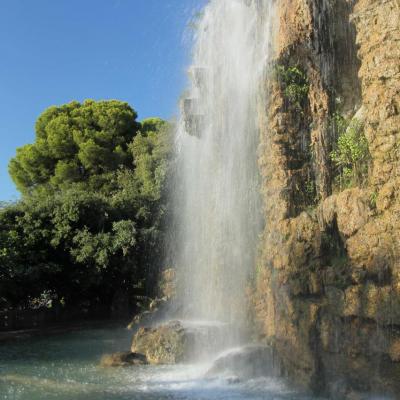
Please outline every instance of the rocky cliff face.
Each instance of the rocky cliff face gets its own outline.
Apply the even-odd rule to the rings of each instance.
[[[256,291],[253,299],[257,332],[263,340],[274,343],[281,357],[285,372],[299,383],[318,392],[331,392],[338,398],[356,398],[358,392],[375,391],[399,397],[400,389],[400,24],[400,2],[396,0],[283,0],[277,4],[280,23],[277,31],[275,65],[284,70],[294,67],[307,77],[308,90],[303,98],[294,101],[278,72],[266,84],[270,101],[260,122],[262,128],[259,164],[265,201],[265,228],[257,270]],[[371,160],[364,184],[345,188],[335,186],[335,174],[330,155],[337,140],[331,121],[338,108],[343,116],[361,118]]]

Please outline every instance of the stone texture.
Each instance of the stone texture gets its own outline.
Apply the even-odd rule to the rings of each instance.
[[[259,163],[264,200],[265,225],[257,268],[256,286],[252,299],[256,330],[260,340],[273,344],[282,361],[282,368],[298,383],[320,393],[338,393],[338,381],[342,398],[357,398],[362,392],[375,391],[397,396],[400,390],[400,128],[400,7],[396,0],[321,0],[285,0],[276,4],[280,23],[276,36],[275,63],[288,66],[297,65],[306,72],[310,85],[308,100],[302,116],[287,101],[280,83],[273,77],[264,85],[270,100],[260,118],[261,136]],[[364,127],[372,160],[366,186],[332,194],[332,168],[329,157],[334,139],[329,129],[329,117],[333,112],[339,100],[342,113],[351,118],[362,109]],[[316,185],[316,204],[308,203],[302,192],[310,181]]]
[[[190,349],[188,333],[187,332],[179,321],[173,321],[166,324],[155,327],[141,327],[136,333],[133,338],[131,349],[132,352],[144,354],[149,362],[152,364],[174,364],[185,360]]]
[[[226,340],[233,328],[238,329],[230,324],[204,322],[200,321],[194,321],[176,320],[157,324],[158,325],[139,328],[133,337],[131,348],[132,352],[144,354],[151,364],[172,364],[184,362],[198,361],[203,358],[208,359],[209,355],[219,352],[223,349],[230,348],[233,344]]]
[[[370,0],[359,0],[354,7],[353,20],[357,28],[357,36],[358,54],[362,62],[359,74],[362,84],[362,100],[367,111],[365,125],[366,135],[370,144],[370,150],[374,160],[371,179],[375,185],[384,185],[395,176],[400,177],[399,151],[400,129],[400,41],[399,18],[399,5],[393,0],[374,1]]]
[[[371,215],[369,193],[367,191],[356,188],[343,191],[336,196],[336,218],[339,231],[341,233],[346,237],[349,237],[353,235],[366,224]]]

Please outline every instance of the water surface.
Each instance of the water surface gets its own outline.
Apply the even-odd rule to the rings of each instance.
[[[122,368],[99,368],[99,360],[103,354],[128,349],[132,333],[122,328],[103,328],[89,329],[61,334],[23,339],[0,344],[0,399],[25,400],[46,400],[50,399],[71,400],[201,400],[209,399],[216,400],[255,399],[259,400],[310,400],[311,398],[297,393],[290,389],[282,382],[275,379],[261,378],[238,383],[231,383],[225,378],[205,379],[204,374],[210,365],[147,366]]]

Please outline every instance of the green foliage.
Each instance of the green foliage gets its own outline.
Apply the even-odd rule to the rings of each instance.
[[[47,208],[47,204],[44,204],[39,213],[37,207],[33,207],[29,213],[25,213],[22,206],[18,204],[5,209],[0,212],[0,291],[2,298],[10,304],[19,303],[21,299],[27,300],[30,296],[35,297],[39,296],[46,288],[50,274],[58,272],[59,267],[54,261],[49,259],[45,243],[50,241],[51,235],[47,222],[45,218],[40,218],[43,210]]]
[[[376,205],[378,196],[378,191],[372,191],[369,198],[370,204],[371,209],[376,209],[377,203]]]
[[[281,81],[284,87],[284,92],[285,96],[292,105],[299,111],[303,111],[308,96],[309,88],[309,83],[306,74],[297,66],[292,66],[288,67],[281,65],[277,65],[275,68],[278,79]]]
[[[13,202],[9,201],[0,201],[0,210],[1,210],[5,208],[9,207],[13,205]]]
[[[170,173],[170,156],[172,149],[172,128],[170,124],[158,119],[142,120],[143,128],[129,147],[133,157],[135,167],[133,175],[130,171],[120,171],[118,183],[122,197],[129,193],[137,193],[130,199],[135,199],[135,210],[137,221],[137,228],[140,233],[137,245],[141,250],[141,254],[152,254],[151,258],[141,257],[141,264],[148,272],[148,285],[155,284],[156,274],[155,264],[163,262],[163,246],[165,227],[164,227],[167,208],[167,197],[166,190],[167,180]],[[121,198],[117,195],[114,199],[119,202]]]
[[[339,114],[334,114],[331,120],[331,125],[335,132],[338,138],[336,146],[330,155],[332,160],[336,167],[338,176],[337,181],[339,188],[341,189],[353,186],[359,186],[363,185],[368,173],[368,168],[370,161],[370,155],[368,146],[368,142],[364,134],[362,125],[357,119],[348,120]]]
[[[102,231],[93,233],[89,230],[87,226],[77,232],[72,240],[71,255],[76,262],[94,266],[98,270],[105,269],[109,267],[114,256],[120,252],[124,259],[134,247],[136,240],[136,236],[135,223],[130,220],[121,220],[113,223],[111,229],[106,232]]]
[[[16,157],[10,164],[14,179],[24,193],[23,201],[0,208],[0,307],[30,307],[51,302],[65,305],[98,304],[109,305],[117,289],[132,294],[138,286],[153,282],[161,263],[164,236],[163,229],[166,208],[165,183],[168,175],[171,147],[170,124],[158,118],[147,119],[139,123],[135,121],[136,115],[126,103],[85,101],[82,105],[75,102],[59,107],[52,107],[43,113],[36,124],[36,143],[19,149]],[[145,288],[151,294],[152,287]]]
[[[159,119],[152,119],[142,121],[143,130],[135,137],[129,148],[133,157],[135,166],[135,177],[138,183],[140,189],[141,195],[153,200],[159,200],[161,193],[161,188],[166,176],[167,168],[167,156],[171,150],[171,145],[169,133],[170,127],[166,122]]]
[[[136,121],[137,114],[128,104],[116,100],[96,102],[92,100],[87,100],[81,104],[75,101],[58,107],[51,107],[42,113],[36,123],[36,142],[17,149],[16,157],[11,160],[9,166],[9,172],[17,187],[24,194],[28,194],[35,190],[60,190],[73,183],[84,183],[94,189],[98,189],[97,185],[102,179],[93,179],[116,170],[121,166],[131,165],[132,158],[128,150],[128,146],[140,128],[140,124]]]

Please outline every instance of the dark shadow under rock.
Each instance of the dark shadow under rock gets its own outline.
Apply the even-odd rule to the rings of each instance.
[[[115,367],[137,365],[144,365],[148,364],[146,356],[142,354],[133,352],[120,352],[116,353],[103,355],[99,364],[103,367]]]

